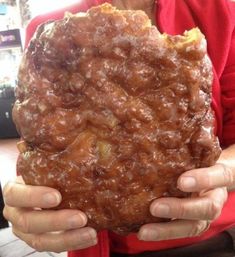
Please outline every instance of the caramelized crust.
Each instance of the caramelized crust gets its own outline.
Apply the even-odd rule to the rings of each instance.
[[[161,221],[149,214],[149,206],[152,200],[164,196],[186,197],[175,187],[178,175],[187,170],[213,165],[220,154],[220,147],[213,131],[214,119],[211,106],[212,65],[206,53],[206,40],[198,29],[194,29],[181,36],[172,36],[161,34],[151,23],[146,14],[141,11],[120,11],[108,4],[90,9],[87,13],[74,15],[67,14],[64,19],[41,25],[23,57],[19,72],[19,81],[16,93],[17,99],[13,111],[15,123],[25,143],[19,145],[21,152],[19,156],[17,167],[27,184],[48,186],[56,188],[62,193],[63,199],[59,208],[76,208],[85,212],[89,219],[88,225],[98,229],[109,229],[121,234],[136,231],[142,224]]]

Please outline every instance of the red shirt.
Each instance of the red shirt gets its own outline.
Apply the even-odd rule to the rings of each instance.
[[[181,34],[185,31],[197,26],[205,34],[208,44],[208,52],[213,64],[214,71],[213,94],[213,101],[212,105],[216,116],[216,132],[219,137],[221,145],[225,147],[235,143],[235,2],[231,0],[158,0],[156,11],[156,23],[160,31],[170,34]],[[99,241],[98,245],[82,250],[75,251],[69,253],[69,257],[108,257],[110,251],[128,253],[132,254],[147,251],[151,251],[183,246],[204,240],[215,235],[224,230],[235,225],[235,192],[230,192],[228,200],[223,208],[221,216],[211,224],[210,229],[202,235],[197,237],[155,242],[149,242],[139,241],[134,234],[125,237],[119,236],[111,232],[103,231],[99,233]],[[106,2],[111,2],[111,0],[84,0],[74,5],[55,12],[39,16],[33,19],[27,28],[26,39],[26,46],[39,24],[48,20],[62,18],[65,11],[69,11],[73,13],[80,11],[85,11],[92,6]]]

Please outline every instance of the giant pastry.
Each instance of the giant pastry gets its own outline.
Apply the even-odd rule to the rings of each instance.
[[[184,172],[192,169],[211,166],[216,162],[221,151],[214,130],[215,119],[211,106],[211,96],[213,75],[205,38],[199,29],[195,28],[181,35],[173,36],[160,33],[144,12],[127,10],[121,11],[107,3],[90,9],[87,13],[66,14],[63,20],[50,21],[40,26],[25,52],[20,66],[16,91],[16,101],[13,111],[14,120],[23,141],[19,144],[20,154],[16,165],[26,184],[48,186],[58,189],[62,195],[62,201],[58,209],[68,208],[81,210],[86,213],[89,225],[98,230],[107,229],[123,234],[137,231],[142,224],[162,221],[149,213],[149,206],[154,199],[167,196],[182,197],[189,196],[176,188],[177,178]]]

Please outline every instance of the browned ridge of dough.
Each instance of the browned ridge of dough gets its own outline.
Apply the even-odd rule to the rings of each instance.
[[[62,193],[63,199],[59,208],[76,208],[85,212],[89,219],[88,225],[100,230],[109,229],[121,234],[137,231],[142,224],[161,221],[151,216],[149,210],[150,202],[154,199],[165,196],[183,197],[188,196],[176,189],[176,181],[180,174],[187,170],[213,165],[220,154],[220,147],[213,132],[214,119],[211,107],[212,66],[206,52],[206,40],[198,29],[194,29],[181,36],[171,36],[161,33],[153,26],[145,13],[141,11],[120,11],[108,4],[89,9],[86,14],[68,15],[62,20],[51,22],[40,26],[25,53],[19,71],[19,82],[16,92],[17,100],[14,107],[14,120],[24,142],[20,147],[21,151],[18,161],[17,167],[27,184],[48,186],[56,188]]]

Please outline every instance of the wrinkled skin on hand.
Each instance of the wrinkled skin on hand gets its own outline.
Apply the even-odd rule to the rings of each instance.
[[[18,161],[17,168],[27,184],[48,186],[58,189],[62,196],[62,201],[58,208],[74,208],[85,212],[88,217],[88,225],[100,230],[105,228],[120,233],[135,231],[144,224],[163,220],[152,216],[149,211],[150,203],[157,198],[167,196],[184,197],[188,195],[177,189],[176,182],[179,175],[188,170],[214,165],[220,153],[219,144],[213,132],[214,119],[211,106],[212,65],[206,53],[206,40],[198,29],[187,32],[182,36],[161,35],[142,11],[118,11],[109,4],[90,9],[86,15],[68,15],[62,20],[48,23],[39,27],[24,56],[19,72],[19,82],[16,91],[17,100],[13,112],[15,123],[24,141]]]

